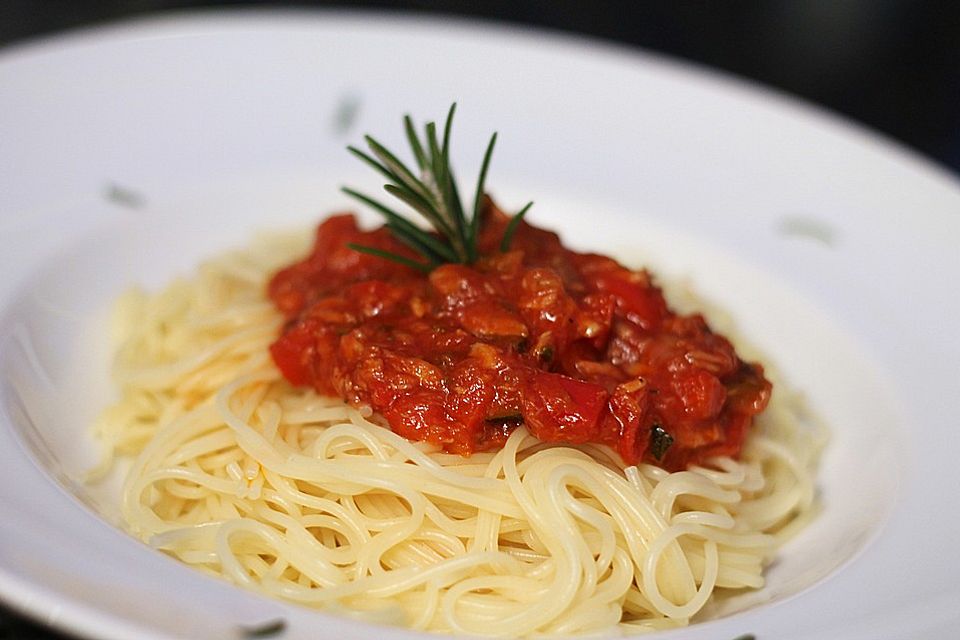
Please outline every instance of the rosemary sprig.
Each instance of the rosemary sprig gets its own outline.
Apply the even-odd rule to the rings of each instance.
[[[422,215],[436,233],[424,230],[393,209],[349,187],[343,187],[343,192],[371,207],[386,219],[386,226],[398,240],[418,254],[424,261],[412,260],[392,252],[353,243],[347,245],[355,250],[387,259],[427,272],[440,264],[449,262],[469,264],[479,259],[477,243],[479,237],[485,182],[497,135],[493,133],[484,154],[470,213],[463,206],[450,161],[450,142],[453,118],[456,107],[455,102],[450,108],[443,129],[442,138],[438,138],[436,123],[430,122],[425,125],[423,139],[418,135],[409,114],[404,117],[404,130],[418,169],[416,173],[373,137],[364,136],[370,153],[349,145],[348,150],[389,180],[383,189]],[[508,222],[500,246],[502,252],[508,251],[516,228],[534,202],[529,202]]]

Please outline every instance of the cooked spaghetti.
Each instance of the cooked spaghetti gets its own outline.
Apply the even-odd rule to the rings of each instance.
[[[130,292],[117,307],[119,349],[113,371],[122,396],[98,421],[97,432],[110,451],[104,470],[119,456],[133,459],[123,487],[122,513],[133,535],[194,567],[266,594],[317,608],[425,630],[492,636],[655,630],[687,624],[709,599],[764,586],[763,570],[783,541],[811,517],[815,494],[812,473],[820,443],[805,423],[800,403],[778,383],[766,411],[755,419],[740,458],[717,457],[673,474],[649,463],[625,466],[619,453],[601,444],[547,444],[532,437],[523,426],[513,429],[500,449],[460,456],[425,442],[411,442],[379,424],[378,415],[288,384],[276,367],[268,350],[285,321],[264,294],[275,270],[306,252],[306,234],[263,239],[249,249],[219,257],[158,293]]]

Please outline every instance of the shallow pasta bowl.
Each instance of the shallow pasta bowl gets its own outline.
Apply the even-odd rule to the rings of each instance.
[[[383,628],[266,599],[193,572],[122,533],[110,488],[92,488],[82,480],[99,453],[88,426],[110,398],[108,306],[132,282],[156,287],[216,251],[243,243],[255,230],[306,224],[348,205],[338,185],[371,183],[342,149],[366,131],[396,131],[402,112],[440,117],[451,100],[459,102],[458,149],[481,149],[491,128],[501,133],[489,186],[506,206],[536,200],[531,219],[559,231],[574,247],[606,252],[691,283],[697,292],[730,312],[741,331],[805,394],[832,431],[819,474],[823,511],[769,569],[767,587],[688,629],[663,633],[663,637],[892,638],[945,637],[959,620],[960,562],[951,544],[960,525],[954,488],[960,479],[955,372],[960,360],[960,298],[953,293],[960,270],[960,190],[955,179],[883,139],[787,98],[657,57],[576,39],[476,25],[342,14],[244,14],[171,17],[111,27],[9,49],[0,59],[0,236],[6,240],[0,262],[0,594],[8,603],[73,632],[99,637],[234,637],[270,629],[287,637],[414,637],[413,632]]]

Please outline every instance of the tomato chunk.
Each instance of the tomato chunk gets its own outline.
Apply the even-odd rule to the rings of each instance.
[[[608,393],[598,385],[559,374],[542,372],[532,375],[524,390],[523,417],[532,434],[542,440],[556,442],[584,443],[597,440],[601,416],[606,407]]]

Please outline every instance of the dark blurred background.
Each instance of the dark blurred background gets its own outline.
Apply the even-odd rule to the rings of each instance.
[[[748,78],[833,110],[904,143],[955,174],[960,174],[960,2],[953,0],[833,0],[701,1],[607,2],[598,0],[375,0],[298,2],[265,2],[223,1],[202,3],[186,0],[0,0],[0,47],[34,37],[80,27],[196,7],[325,7],[412,11],[417,14],[474,17],[587,35],[659,52]],[[37,627],[0,607],[0,640],[47,637]]]

